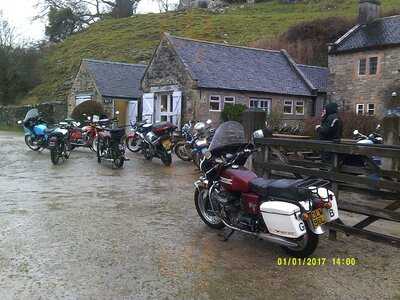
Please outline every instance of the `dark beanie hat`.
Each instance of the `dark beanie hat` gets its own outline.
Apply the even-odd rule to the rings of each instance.
[[[330,103],[325,106],[326,114],[328,115],[333,114],[338,112],[338,107],[337,103]]]

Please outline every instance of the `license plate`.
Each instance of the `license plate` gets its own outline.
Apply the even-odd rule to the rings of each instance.
[[[162,143],[163,147],[167,150],[170,150],[172,146],[172,144],[170,140],[169,139],[167,140],[162,141]]]
[[[313,224],[314,227],[317,227],[322,225],[326,223],[326,220],[324,215],[323,212],[322,208],[319,208],[311,212],[311,220]]]

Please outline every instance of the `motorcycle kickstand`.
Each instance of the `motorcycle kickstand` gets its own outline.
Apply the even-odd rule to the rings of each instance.
[[[224,230],[224,233],[219,236],[223,236],[223,237],[222,241],[224,242],[228,241],[231,236],[235,233],[235,230],[231,229],[227,230]]]

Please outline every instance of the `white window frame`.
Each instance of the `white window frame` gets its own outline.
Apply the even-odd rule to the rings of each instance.
[[[367,116],[375,116],[375,103],[369,103],[367,104],[367,108],[366,112]],[[371,110],[370,105],[374,106],[373,107]],[[372,114],[370,114],[370,111],[372,111]]]
[[[234,105],[235,105],[236,101],[236,97],[234,96],[224,96],[224,106],[225,108],[225,104]],[[228,98],[233,100],[231,100],[227,101],[226,99]]]
[[[271,105],[272,99],[268,98],[250,98],[249,103],[249,108],[252,109],[259,109],[263,110],[269,114],[271,109]],[[267,107],[261,107],[260,103],[267,103]],[[252,102],[256,102],[257,104],[256,106],[252,106]]]
[[[292,100],[284,100],[283,105],[283,114],[286,115],[293,115],[294,111],[294,101]],[[291,112],[289,113],[285,112],[285,107],[286,107],[290,106],[285,103],[289,102],[288,103],[290,102]]]
[[[305,101],[303,100],[295,100],[294,109],[294,113],[297,115],[305,115]],[[303,112],[302,113],[298,113],[297,111],[297,107],[302,107]],[[302,102],[302,105],[298,105],[298,102]]]
[[[368,73],[368,63],[369,61],[367,57],[362,57],[364,58],[359,58],[358,61],[358,76],[366,76]],[[361,61],[364,60],[365,60],[365,72],[364,74],[360,74],[360,69]]]
[[[219,95],[210,95],[209,98],[209,111],[214,112],[221,112],[221,96]],[[211,109],[211,103],[217,103],[218,101],[218,105],[219,109],[217,110],[215,110]],[[214,100],[211,98],[215,97],[219,99],[218,100]]]
[[[361,103],[357,103],[359,104],[356,104],[356,115],[365,115],[365,104]],[[360,111],[359,107],[362,107],[362,113],[358,112]]]

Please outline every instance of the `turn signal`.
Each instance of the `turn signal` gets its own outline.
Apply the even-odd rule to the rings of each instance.
[[[324,204],[324,207],[327,208],[331,208],[332,207],[332,203],[330,202],[328,202]]]
[[[303,221],[305,221],[309,220],[310,217],[308,213],[304,213],[302,216]]]

